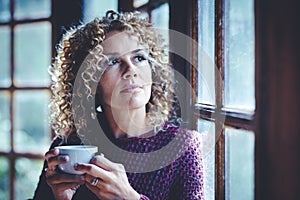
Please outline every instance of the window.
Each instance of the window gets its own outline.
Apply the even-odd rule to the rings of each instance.
[[[155,27],[160,28],[168,29],[169,25],[169,5],[168,0],[133,0],[130,5],[130,1],[123,3],[120,1],[119,5],[119,10],[124,10],[124,11],[128,10],[130,11],[135,10],[139,11],[147,17],[149,17],[150,21],[154,24]]]
[[[0,199],[28,199],[32,198],[41,172],[44,158],[44,154],[48,149],[53,135],[51,133],[48,120],[48,107],[49,99],[51,94],[49,89],[50,79],[48,72],[48,68],[51,63],[51,59],[54,54],[54,48],[57,42],[60,38],[64,27],[68,27],[79,22],[80,20],[87,21],[97,12],[101,14],[100,8],[104,8],[117,10],[117,1],[106,0],[101,2],[101,6],[97,6],[99,1],[66,0],[62,1],[46,0],[2,0],[0,6],[0,93]],[[64,15],[67,8],[68,14]]]
[[[220,1],[198,0],[197,9],[193,10],[197,15],[197,33],[192,36],[199,41],[198,42],[197,69],[192,72],[192,76],[198,78],[194,84],[197,95],[195,107],[195,112],[201,132],[201,127],[207,127],[209,123],[214,128],[207,128],[209,136],[215,139],[216,148],[212,151],[209,151],[206,161],[210,167],[210,163],[215,163],[215,171],[208,170],[206,180],[207,185],[206,193],[207,199],[239,199],[242,195],[244,199],[254,199],[254,130],[253,121],[255,109],[254,78],[254,1],[249,1],[227,0]],[[210,193],[212,187],[215,193]],[[213,181],[210,177],[216,177]]]
[[[104,16],[107,10],[112,10],[117,11],[118,9],[118,1],[116,0],[100,0],[102,1],[96,0],[83,0],[83,22],[88,22],[92,20],[96,17],[100,17]]]
[[[35,172],[41,171],[43,162],[42,159],[43,155],[49,146],[51,139],[51,135],[47,120],[48,115],[47,110],[47,106],[50,95],[48,87],[50,80],[47,69],[51,61],[51,4],[50,0],[37,1],[33,0],[24,1],[18,0],[5,0],[0,2],[0,35],[1,39],[0,44],[1,53],[0,66],[0,128],[1,137],[0,144],[0,199],[18,199],[31,198],[40,174]]]

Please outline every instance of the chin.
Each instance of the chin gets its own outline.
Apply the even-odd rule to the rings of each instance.
[[[136,95],[133,95],[129,98],[128,103],[129,106],[136,106],[140,107],[141,105],[145,106],[149,101],[150,99],[150,95],[140,94]]]
[[[145,108],[145,107],[148,102],[149,101],[143,98],[142,99],[140,98],[132,98],[125,100],[125,98],[122,102],[116,103],[114,104],[116,105],[112,107],[118,108],[122,110],[125,110],[127,108],[129,110],[138,109],[142,107]]]
[[[117,101],[111,103],[112,107],[114,107],[123,110],[127,108],[128,110],[137,109],[143,107],[145,108],[146,104],[149,102],[150,98],[150,94],[146,95],[145,93],[133,93],[135,94],[125,95],[121,95],[114,99]]]

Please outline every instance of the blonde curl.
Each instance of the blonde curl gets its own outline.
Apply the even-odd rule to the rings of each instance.
[[[101,20],[97,18],[89,23],[80,25],[72,28],[65,33],[57,47],[57,55],[52,65],[49,70],[52,80],[51,88],[52,92],[52,97],[49,105],[50,109],[50,122],[52,127],[56,134],[66,137],[70,133],[75,131],[80,134],[80,130],[88,126],[88,121],[95,108],[86,108],[83,101],[78,102],[77,106],[72,105],[72,96],[76,95],[83,100],[88,100],[95,96],[97,88],[92,88],[99,83],[99,78],[104,71],[99,63],[105,58],[101,44],[105,39],[105,35],[109,32],[115,30],[126,31],[138,37],[139,41],[149,47],[150,55],[149,63],[152,69],[152,75],[153,81],[151,98],[146,106],[147,115],[149,123],[156,129],[160,127],[166,121],[172,119],[177,119],[176,112],[176,103],[174,89],[174,81],[173,72],[166,56],[167,54],[162,37],[155,32],[151,23],[146,19],[141,18],[138,12],[117,13],[113,11],[108,11],[106,15]],[[82,83],[74,92],[74,81],[78,75],[82,79]],[[83,64],[85,69],[81,74],[77,74],[78,70]],[[75,125],[75,115],[81,116]]]

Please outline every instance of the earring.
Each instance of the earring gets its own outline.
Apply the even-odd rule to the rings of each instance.
[[[101,105],[99,105],[96,109],[96,111],[100,113],[101,112],[103,112]]]

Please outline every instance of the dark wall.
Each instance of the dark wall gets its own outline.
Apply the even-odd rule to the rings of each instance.
[[[299,11],[300,5],[299,1],[293,0],[279,1],[281,0],[256,0],[256,95],[257,105],[256,128],[256,199],[290,199],[299,199],[300,173],[300,131],[299,127],[300,123],[300,77],[300,13]]]
[[[58,44],[57,43],[61,38],[62,33],[71,26],[76,25],[80,22],[82,18],[82,14],[83,0],[53,0],[52,13],[53,27],[53,33],[52,37],[54,44]],[[54,53],[54,48],[53,51]]]

